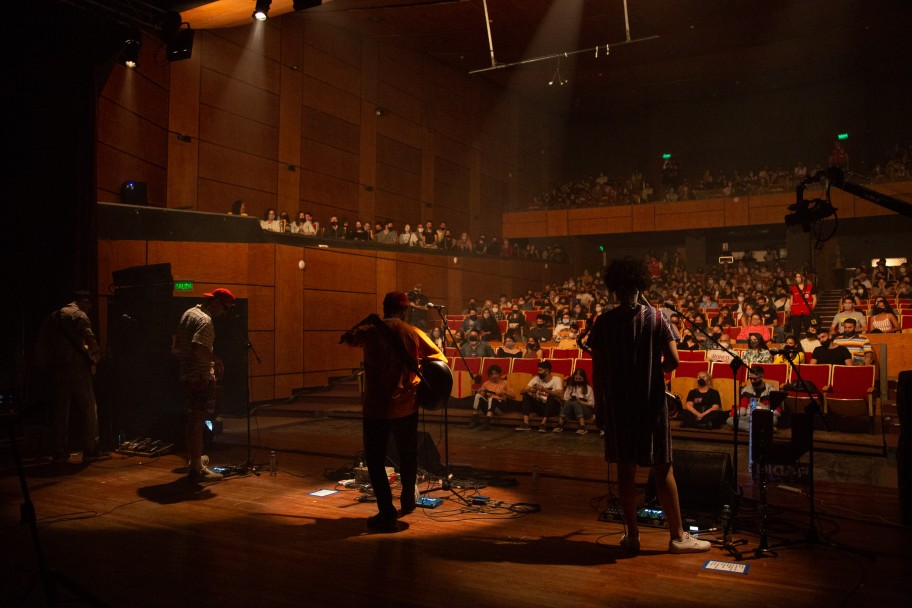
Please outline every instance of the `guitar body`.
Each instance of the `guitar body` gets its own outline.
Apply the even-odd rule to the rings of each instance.
[[[439,410],[448,402],[453,386],[453,377],[452,372],[446,362],[430,359],[422,359],[420,363],[420,370],[425,380],[420,383],[417,390],[417,402],[424,408],[431,411]]]

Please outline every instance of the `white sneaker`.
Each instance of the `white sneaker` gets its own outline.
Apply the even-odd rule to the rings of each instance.
[[[685,532],[681,539],[669,541],[669,552],[675,554],[696,553],[709,551],[712,544],[708,541],[700,540]]]

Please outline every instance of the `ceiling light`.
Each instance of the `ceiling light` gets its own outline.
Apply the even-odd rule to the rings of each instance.
[[[265,21],[267,17],[271,4],[272,0],[256,0],[255,9],[254,13],[252,15],[254,19],[261,21]]]
[[[142,46],[142,41],[141,36],[137,31],[137,35],[132,36],[125,41],[119,62],[129,68],[134,69],[138,67],[140,51]]]

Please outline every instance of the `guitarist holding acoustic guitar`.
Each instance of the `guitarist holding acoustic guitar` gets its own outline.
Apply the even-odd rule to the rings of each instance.
[[[367,520],[368,529],[392,531],[398,530],[397,519],[415,510],[416,503],[418,408],[419,362],[426,360],[446,362],[446,358],[424,332],[404,321],[410,306],[407,294],[399,292],[390,292],[385,295],[383,302],[383,320],[373,313],[341,336],[340,342],[364,350],[365,383],[362,397],[364,454],[372,487],[377,501],[378,513]],[[393,507],[392,494],[386,471],[387,444],[391,434],[401,459],[400,465],[401,489],[400,501],[401,513]]]

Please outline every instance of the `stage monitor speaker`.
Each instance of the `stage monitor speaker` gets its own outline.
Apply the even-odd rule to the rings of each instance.
[[[121,203],[135,205],[148,205],[147,182],[133,181],[132,180],[123,182],[120,189],[121,195]]]
[[[419,468],[429,471],[436,471],[441,466],[440,454],[435,443],[429,433],[419,431],[417,442],[417,458]],[[399,469],[400,459],[399,453],[392,435],[390,435],[387,451],[387,459]]]
[[[720,513],[723,505],[733,505],[735,482],[730,455],[726,452],[709,452],[682,450],[674,449],[673,454],[673,467],[682,513]],[[645,495],[647,504],[657,499],[653,477],[650,472]]]

